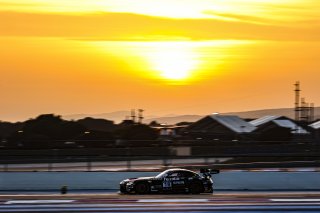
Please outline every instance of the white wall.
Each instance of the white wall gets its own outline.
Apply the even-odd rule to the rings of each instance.
[[[79,190],[82,189],[118,189],[120,180],[132,177],[153,176],[158,173],[150,172],[0,172],[0,190],[59,190],[62,185],[67,185],[70,190],[75,189]],[[219,174],[214,176],[214,183],[215,189],[222,190],[320,190],[320,172],[222,172]]]

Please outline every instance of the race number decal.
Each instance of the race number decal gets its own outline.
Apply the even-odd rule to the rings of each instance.
[[[163,188],[171,188],[172,187],[171,180],[168,178],[164,178],[163,184]]]

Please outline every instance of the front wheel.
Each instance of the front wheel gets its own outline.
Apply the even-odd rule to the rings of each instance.
[[[137,194],[147,194],[149,191],[149,186],[145,183],[138,183],[135,188]]]
[[[200,194],[202,191],[202,186],[198,183],[192,183],[190,186],[190,192],[193,194]]]

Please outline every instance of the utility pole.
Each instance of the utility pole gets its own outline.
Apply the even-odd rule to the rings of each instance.
[[[144,117],[143,118],[143,114],[144,110],[142,109],[138,109],[139,114],[138,115],[138,123],[141,124]]]
[[[294,89],[295,93],[295,120],[298,121],[300,120],[300,90],[301,92],[300,87],[300,82],[298,81],[294,84],[295,86],[295,91]]]
[[[131,109],[131,118],[134,124],[136,121],[136,116],[135,109]]]

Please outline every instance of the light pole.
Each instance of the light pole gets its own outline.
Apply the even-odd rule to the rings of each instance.
[[[91,159],[91,158],[88,154],[90,152],[91,144],[90,143],[92,142],[89,142],[88,146],[87,147],[88,153],[87,154],[87,171],[91,171],[92,166]],[[92,132],[89,131],[86,131],[85,130],[84,135],[88,135]]]

